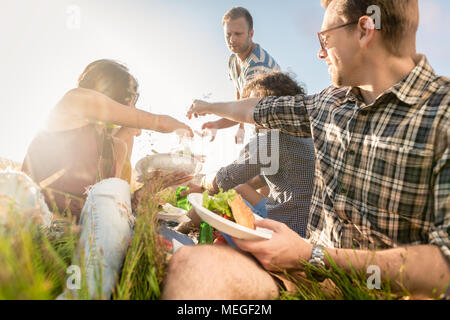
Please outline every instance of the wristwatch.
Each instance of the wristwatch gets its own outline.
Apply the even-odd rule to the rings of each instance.
[[[324,259],[324,247],[319,245],[314,244],[313,246],[311,259],[307,262],[312,265],[318,268],[324,268],[326,267]],[[326,276],[322,274],[319,274],[313,270],[311,270],[311,273],[315,280],[321,281],[325,280]]]

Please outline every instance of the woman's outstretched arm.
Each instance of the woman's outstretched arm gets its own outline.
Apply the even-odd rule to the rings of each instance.
[[[171,133],[178,130],[186,130],[189,135],[193,136],[192,130],[185,124],[167,115],[158,115],[154,114],[128,106],[123,105],[104,95],[96,91],[82,88],[69,90],[55,108],[50,118],[52,122],[58,121],[61,122],[61,119],[68,119],[72,124],[74,120],[82,122],[87,120],[111,123],[124,127],[151,130],[163,133]]]

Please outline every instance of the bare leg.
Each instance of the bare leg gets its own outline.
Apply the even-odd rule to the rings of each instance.
[[[214,245],[201,245],[193,247],[183,247],[171,259],[163,293],[163,299],[172,300],[247,300],[254,299],[259,300],[276,298],[279,294],[277,283],[253,258],[228,246]]]
[[[239,194],[253,206],[255,206],[261,201],[265,199],[262,195],[249,185],[247,184],[238,185],[235,189]]]

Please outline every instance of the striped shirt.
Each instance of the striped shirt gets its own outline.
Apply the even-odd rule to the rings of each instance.
[[[316,95],[277,98],[271,97],[263,99],[255,109],[254,118],[257,124],[296,136],[307,136],[312,131],[316,154],[316,181],[312,199],[307,235],[311,241],[329,247],[371,249],[391,248],[402,245],[430,244],[438,246],[450,262],[450,89],[450,80],[436,75],[423,55],[420,61],[404,79],[382,94],[370,106],[364,103],[358,88],[337,88],[331,87]]]
[[[270,192],[266,206],[268,218],[284,223],[301,236],[305,237],[314,182],[314,146],[311,138],[300,138],[287,135],[275,130],[273,131],[261,130],[245,147],[242,151],[239,159],[232,164],[219,170],[216,176],[217,185],[224,190],[228,190],[246,182],[256,176],[261,175],[264,182],[269,186]]]
[[[243,64],[236,54],[232,54],[229,59],[228,68],[228,73],[229,77],[234,83],[236,88],[239,92],[241,97],[246,84],[250,81],[258,74],[266,74],[272,72],[281,71],[280,67],[272,57],[257,43],[255,48],[249,55]],[[241,71],[238,76],[238,64]]]

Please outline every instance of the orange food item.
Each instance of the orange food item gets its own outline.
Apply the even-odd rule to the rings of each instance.
[[[254,224],[255,220],[254,215],[252,211],[244,202],[239,194],[236,194],[235,199],[232,201],[228,200],[228,203],[232,211],[234,219],[237,223],[245,227],[255,230],[255,226]]]

